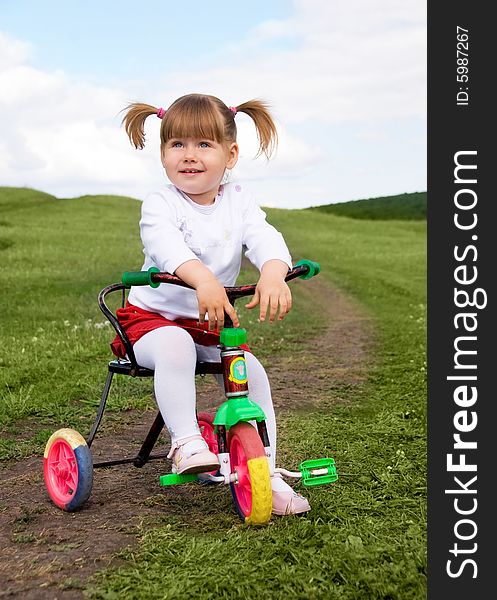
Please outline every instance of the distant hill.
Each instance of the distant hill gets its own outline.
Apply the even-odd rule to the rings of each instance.
[[[341,216],[358,219],[381,220],[425,220],[427,212],[427,192],[414,192],[393,196],[381,197],[359,200],[338,203],[313,207],[303,210],[309,210],[330,213]]]
[[[28,208],[40,205],[43,203],[56,201],[56,198],[52,195],[29,188],[9,187],[0,187],[0,214],[4,216],[11,211],[17,211],[24,208]]]
[[[415,192],[392,196],[372,198],[312,207],[300,210],[317,211],[357,219],[380,220],[425,220],[427,212],[427,192]],[[9,212],[25,209],[47,203],[51,204],[61,201],[49,194],[28,188],[0,187],[0,226],[3,222],[2,216],[6,217]],[[82,196],[82,200],[93,197]],[[107,198],[107,196],[98,196],[102,198]],[[122,197],[112,196],[117,199]]]

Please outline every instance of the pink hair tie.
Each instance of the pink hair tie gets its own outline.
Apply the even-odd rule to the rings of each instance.
[[[166,110],[163,108],[159,108],[157,112],[157,117],[161,119],[163,118],[166,113]]]
[[[229,109],[233,114],[234,117],[237,113],[237,107],[233,106],[230,106]]]

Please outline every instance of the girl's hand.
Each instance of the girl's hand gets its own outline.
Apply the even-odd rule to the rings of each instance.
[[[198,283],[196,289],[199,311],[199,323],[204,324],[206,313],[208,313],[209,330],[220,330],[224,327],[225,313],[231,318],[234,327],[239,327],[239,322],[237,314],[234,308],[229,301],[225,289],[217,279],[215,277]]]
[[[232,320],[234,327],[239,327],[239,321],[235,310],[228,300],[225,289],[212,272],[198,260],[188,260],[176,269],[175,274],[194,288],[196,292],[199,310],[199,321],[201,324],[205,322],[205,316],[208,312],[209,331],[216,329],[220,330],[224,327],[225,311]]]
[[[245,307],[251,309],[260,304],[260,312],[259,321],[265,321],[269,307],[269,319],[270,323],[274,322],[279,308],[278,320],[283,320],[290,310],[292,306],[292,298],[290,290],[284,279],[288,271],[288,266],[280,260],[270,260],[264,264],[261,270],[261,275],[257,284],[254,296],[250,302]]]

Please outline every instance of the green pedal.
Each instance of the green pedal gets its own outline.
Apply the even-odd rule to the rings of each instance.
[[[322,485],[335,482],[338,478],[335,465],[335,462],[333,458],[322,458],[320,459],[308,460],[301,463],[299,467],[302,474],[302,481],[305,486],[311,486]]]
[[[194,473],[192,474],[185,474],[181,475],[175,474],[171,474],[160,476],[160,486],[167,486],[185,483],[199,480],[198,479],[198,475]]]

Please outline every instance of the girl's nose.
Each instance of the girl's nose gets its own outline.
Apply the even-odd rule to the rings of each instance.
[[[188,147],[188,145],[185,149],[183,161],[196,161],[196,156],[195,149],[192,147]]]

